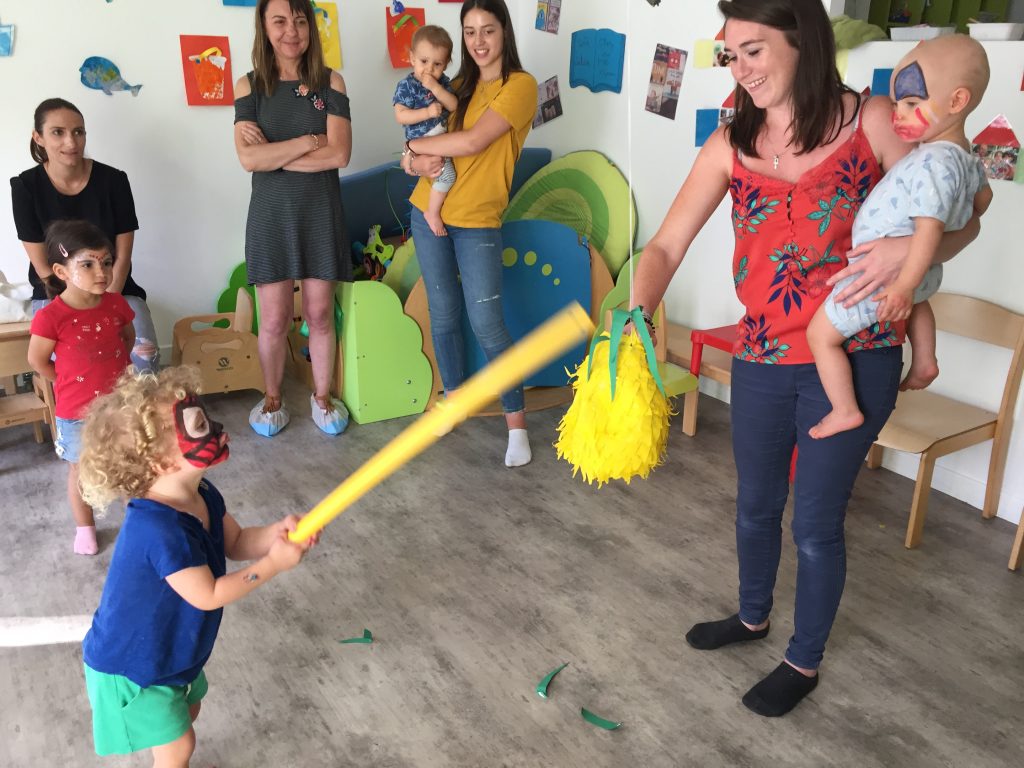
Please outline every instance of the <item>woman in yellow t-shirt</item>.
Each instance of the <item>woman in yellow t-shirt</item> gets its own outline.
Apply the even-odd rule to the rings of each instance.
[[[466,0],[461,8],[462,38],[461,68],[453,81],[459,103],[445,135],[408,140],[402,162],[407,173],[423,176],[412,195],[411,228],[427,292],[434,351],[447,394],[461,386],[466,376],[460,318],[464,301],[475,336],[490,361],[513,343],[504,323],[501,298],[502,266],[501,216],[507,206],[514,167],[530,129],[537,105],[537,81],[520,67],[511,18],[504,0]],[[509,434],[505,465],[511,467],[527,464],[532,459],[526,428],[522,385],[501,395]],[[446,198],[441,214],[448,233],[434,236],[423,215],[429,200],[429,178],[439,175],[445,155],[453,159],[458,179]]]

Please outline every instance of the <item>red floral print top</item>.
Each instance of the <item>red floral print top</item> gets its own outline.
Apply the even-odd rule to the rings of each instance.
[[[846,266],[854,216],[882,173],[858,119],[854,133],[821,162],[792,182],[754,173],[743,166],[739,153],[735,153],[730,189],[736,243],[733,259],[733,276],[737,295],[747,311],[739,323],[734,355],[743,360],[772,364],[795,364],[814,363],[806,338],[806,329],[815,312],[832,291],[826,279]],[[846,341],[847,352],[903,344],[904,323],[878,323]]]

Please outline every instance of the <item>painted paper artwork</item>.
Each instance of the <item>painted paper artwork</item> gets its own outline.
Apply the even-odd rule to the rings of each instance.
[[[416,30],[425,24],[425,12],[423,8],[412,8],[406,7],[399,14],[394,14],[389,6],[385,11],[387,43],[390,60],[393,68],[408,68],[412,66],[409,56],[412,37]]]
[[[323,52],[324,65],[331,69],[340,70],[343,64],[341,46],[338,9],[336,3],[322,2],[314,2],[313,4],[317,27]]]
[[[8,24],[6,25],[0,25],[0,56],[11,56],[13,52],[14,36],[14,24]]]
[[[696,40],[694,48],[694,58],[693,65],[697,68],[707,68],[728,66],[728,61],[724,54],[724,40]]]
[[[82,84],[91,89],[100,90],[109,96],[118,91],[130,91],[133,96],[137,96],[142,87],[141,83],[137,85],[129,85],[122,77],[118,67],[111,60],[98,56],[86,58],[79,70]]]
[[[674,120],[678,105],[683,73],[688,52],[657,43],[645,104],[645,110]]]
[[[559,29],[561,0],[538,0],[537,5],[535,28],[542,31],[557,34]]]
[[[871,95],[884,95],[888,96],[890,92],[890,82],[892,77],[893,69],[889,68],[877,68],[873,70],[872,81],[870,91]]]
[[[558,77],[554,76],[538,85],[538,107],[533,123],[534,128],[563,115],[560,98]]]
[[[571,37],[570,70],[570,87],[584,86],[595,92],[609,90],[617,93],[621,92],[626,36],[609,29],[583,29],[573,33]]]
[[[1017,166],[1020,148],[1019,140],[1005,116],[1000,114],[972,140],[972,150],[982,160],[988,179],[1011,181],[1017,174]]]
[[[179,35],[181,56],[187,104],[191,106],[232,106],[234,101],[229,42],[228,36]]]

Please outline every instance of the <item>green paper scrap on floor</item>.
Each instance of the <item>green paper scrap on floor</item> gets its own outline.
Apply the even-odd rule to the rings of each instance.
[[[580,712],[583,719],[592,724],[606,730],[614,730],[620,728],[623,723],[608,720],[597,715],[585,708],[581,708]]]
[[[338,641],[341,644],[369,644],[373,642],[373,637],[371,631],[368,629],[364,629],[362,636],[345,639]]]
[[[568,666],[568,663],[564,663],[550,672],[540,681],[536,687],[536,692],[543,698],[548,698],[548,687],[555,676],[566,667]]]

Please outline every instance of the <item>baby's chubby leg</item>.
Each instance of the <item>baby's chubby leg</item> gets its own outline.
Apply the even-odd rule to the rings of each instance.
[[[424,218],[434,235],[438,237],[445,237],[447,233],[444,223],[441,217],[441,210],[444,202],[447,195],[447,191],[441,191],[432,185],[429,195],[429,201],[427,209],[424,213]]]
[[[846,337],[834,328],[823,305],[817,310],[808,327],[807,337],[824,390],[832,406],[832,411],[808,431],[811,437],[817,439],[828,437],[837,433],[859,427],[865,420],[857,404],[853,383],[851,366],[843,346]]]
[[[930,385],[938,375],[939,371],[936,354],[936,321],[929,303],[925,301],[914,305],[907,326],[907,332],[912,348],[912,359],[909,372],[900,385],[900,391],[922,389]]]

